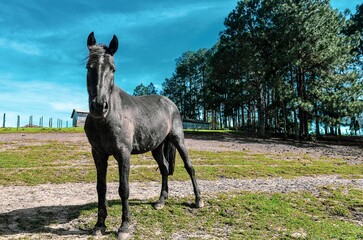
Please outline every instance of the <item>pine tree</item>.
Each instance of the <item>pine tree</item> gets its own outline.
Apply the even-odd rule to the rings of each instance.
[[[142,83],[137,86],[134,90],[133,95],[135,96],[139,96],[148,95],[157,94],[156,88],[155,87],[153,83],[151,82],[148,86],[144,86]]]

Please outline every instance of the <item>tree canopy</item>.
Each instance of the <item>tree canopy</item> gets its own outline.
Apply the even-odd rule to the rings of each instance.
[[[219,40],[212,48],[185,52],[177,60],[174,74],[165,80],[161,94],[169,97],[176,103],[184,117],[211,121],[213,128],[238,128],[257,132],[262,136],[271,131],[302,138],[307,137],[314,126],[316,135],[323,129],[325,133],[339,134],[340,124],[347,124],[346,119],[358,117],[363,111],[362,57],[363,51],[363,4],[357,7],[357,12],[348,17],[331,7],[329,0],[241,0],[225,19],[225,28],[220,34]]]
[[[136,96],[148,95],[157,94],[157,93],[156,89],[153,83],[151,82],[148,86],[144,86],[142,83],[137,86],[134,90],[133,95]]]

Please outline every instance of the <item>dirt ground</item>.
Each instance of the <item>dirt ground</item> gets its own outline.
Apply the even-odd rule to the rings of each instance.
[[[96,202],[97,198],[95,184],[79,184],[45,184],[37,186],[12,186],[8,187],[0,186],[0,219],[8,219],[4,222],[0,222],[0,239],[16,239],[20,238],[41,239],[87,239],[89,236],[87,232],[76,228],[79,224],[78,220],[66,221],[67,212],[78,206]],[[363,163],[363,144],[347,141],[342,143],[334,141],[304,142],[289,140],[283,141],[275,139],[261,139],[250,136],[243,136],[232,134],[190,134],[186,133],[186,144],[188,149],[205,150],[218,152],[229,151],[247,151],[253,153],[274,154],[278,153],[282,154],[292,152],[310,155],[315,157],[324,156],[338,157],[354,165]],[[363,189],[363,179],[343,179],[336,176],[319,176],[315,177],[301,177],[293,179],[285,179],[279,178],[244,180],[222,179],[218,181],[198,181],[203,194],[209,194],[236,190],[249,191],[276,192],[303,191],[317,192],[318,186],[335,185],[352,186]],[[81,133],[48,133],[46,134],[0,134],[0,142],[16,142],[20,144],[31,144],[35,142],[50,141],[87,142],[85,135]],[[47,226],[49,230],[45,233],[25,233],[18,230],[19,218],[31,219],[31,216],[40,212],[50,216],[58,223]],[[160,189],[160,182],[149,182],[147,183],[131,183],[131,199],[143,200],[158,197]],[[191,183],[174,181],[170,183],[170,197],[179,197],[191,195],[192,191]],[[108,199],[118,199],[117,189],[119,183],[108,183]],[[285,154],[287,159],[289,154]]]

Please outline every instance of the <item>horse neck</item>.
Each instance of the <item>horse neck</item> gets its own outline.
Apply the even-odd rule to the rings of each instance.
[[[111,110],[120,113],[122,107],[125,102],[127,102],[127,98],[130,96],[127,93],[120,88],[118,86],[114,85],[114,88],[111,93],[110,102],[111,106]]]

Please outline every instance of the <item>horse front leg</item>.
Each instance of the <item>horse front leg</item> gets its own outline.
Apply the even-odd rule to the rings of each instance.
[[[107,213],[106,190],[107,189],[106,182],[106,178],[108,162],[108,155],[101,154],[97,152],[97,151],[93,149],[92,152],[97,171],[97,183],[98,205],[98,219],[93,231],[94,235],[100,235],[105,234],[106,229],[105,220],[108,214]]]
[[[129,228],[130,219],[129,204],[129,184],[130,162],[130,154],[129,152],[127,153],[119,153],[115,155],[116,160],[118,161],[119,175],[119,194],[121,199],[122,205],[122,223],[119,229],[118,230],[118,239],[120,240],[124,240],[129,238],[131,233],[129,232],[131,232]]]

